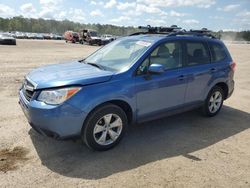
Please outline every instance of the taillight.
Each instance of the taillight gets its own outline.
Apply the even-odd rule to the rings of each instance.
[[[234,62],[233,61],[230,65],[231,68],[234,73],[236,69],[236,63]]]

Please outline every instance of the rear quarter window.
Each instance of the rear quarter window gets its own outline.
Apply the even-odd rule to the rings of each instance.
[[[211,56],[212,62],[218,62],[224,60],[226,57],[226,55],[224,47],[222,45],[214,43],[210,43],[209,45],[209,49],[210,47],[212,58]]]

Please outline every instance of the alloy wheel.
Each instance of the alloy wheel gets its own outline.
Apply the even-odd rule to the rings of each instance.
[[[93,133],[94,138],[97,143],[101,145],[108,145],[114,143],[120,135],[122,131],[123,125],[121,118],[118,115],[114,114],[106,114],[106,115],[99,119],[95,125]]]
[[[215,113],[220,109],[223,99],[221,92],[217,91],[216,91],[211,95],[208,106],[209,108],[210,113]]]

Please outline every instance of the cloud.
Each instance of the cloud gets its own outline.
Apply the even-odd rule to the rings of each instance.
[[[42,9],[38,15],[40,17],[46,19],[55,19],[55,14],[53,10],[51,9]]]
[[[143,5],[144,4],[138,4],[136,8],[136,11],[150,13],[160,13],[161,11],[161,9],[155,7]]]
[[[104,8],[110,8],[114,7],[117,3],[116,0],[111,0],[107,2],[104,6]]]
[[[12,17],[16,14],[14,9],[13,9],[6,5],[2,4],[0,4],[0,17],[7,18],[8,17]]]
[[[146,19],[146,21],[147,25],[151,25],[156,26],[166,25],[167,24],[166,20],[156,19],[148,18],[150,19]]]
[[[104,16],[102,12],[98,9],[97,10],[91,11],[90,15],[93,16]]]
[[[62,0],[40,0],[40,3],[42,7],[45,7],[49,9],[55,8],[58,4],[62,2]]]
[[[117,5],[117,9],[120,10],[124,10],[129,8],[133,8],[137,5],[136,4],[135,2],[131,3],[127,2],[123,3],[119,2]]]
[[[225,6],[221,8],[217,8],[217,10],[227,12],[237,10],[240,6],[240,4],[231,4],[226,6]]]
[[[46,19],[58,19],[59,16],[57,12],[59,12],[61,7],[62,0],[40,0],[41,10],[38,14],[38,18],[39,17]]]
[[[105,3],[102,1],[98,1],[98,2],[93,0],[89,2],[91,3],[89,4],[94,5],[103,5]]]
[[[109,20],[112,22],[118,22],[131,20],[131,18],[127,16],[120,16],[120,17]]]
[[[197,20],[193,19],[186,19],[188,20],[183,20],[183,23],[188,24],[197,24],[201,23]]]
[[[67,11],[60,11],[58,15],[56,16],[58,20],[63,20],[67,18]]]
[[[91,1],[90,4],[93,5],[97,5],[97,2],[93,1]]]
[[[234,24],[240,24],[240,26],[248,30],[249,30],[250,24],[249,19],[250,21],[250,11],[246,10],[244,10],[239,13],[235,15],[238,17],[233,20]]]
[[[156,7],[175,7],[192,6],[196,6],[202,8],[208,8],[215,4],[217,2],[214,0],[205,0],[207,1],[201,0],[137,0],[137,2],[142,3],[144,3],[151,6]]]
[[[137,4],[135,12],[143,13],[142,12],[153,14],[167,15],[167,13],[166,13],[160,9],[161,8],[151,6],[147,6],[143,4]]]
[[[28,4],[23,4],[20,8],[21,12],[19,13],[24,17],[33,18],[37,18],[37,14],[36,10],[33,5],[32,3],[26,3]]]
[[[209,16],[210,19],[219,20],[223,20],[225,18],[221,16]]]
[[[32,3],[26,3],[28,4],[23,4],[20,8],[21,11],[24,12],[31,12],[31,13],[36,11],[36,10],[33,5]]]
[[[250,11],[245,10],[243,11],[242,11],[236,15],[239,17],[248,18],[250,18]]]
[[[171,10],[169,14],[170,16],[177,17],[182,17],[187,15],[189,14],[177,12],[173,10]]]
[[[69,12],[68,13],[68,14],[70,18],[70,20],[73,20],[75,22],[79,22],[81,23],[85,21],[86,20],[85,18],[85,14],[82,9],[76,9],[70,8]]]

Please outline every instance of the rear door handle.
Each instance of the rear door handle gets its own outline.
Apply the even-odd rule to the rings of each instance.
[[[184,75],[180,75],[179,77],[178,75],[178,80],[182,81],[183,80],[186,78]]]
[[[216,72],[218,70],[215,68],[211,68],[210,71],[212,72]]]

